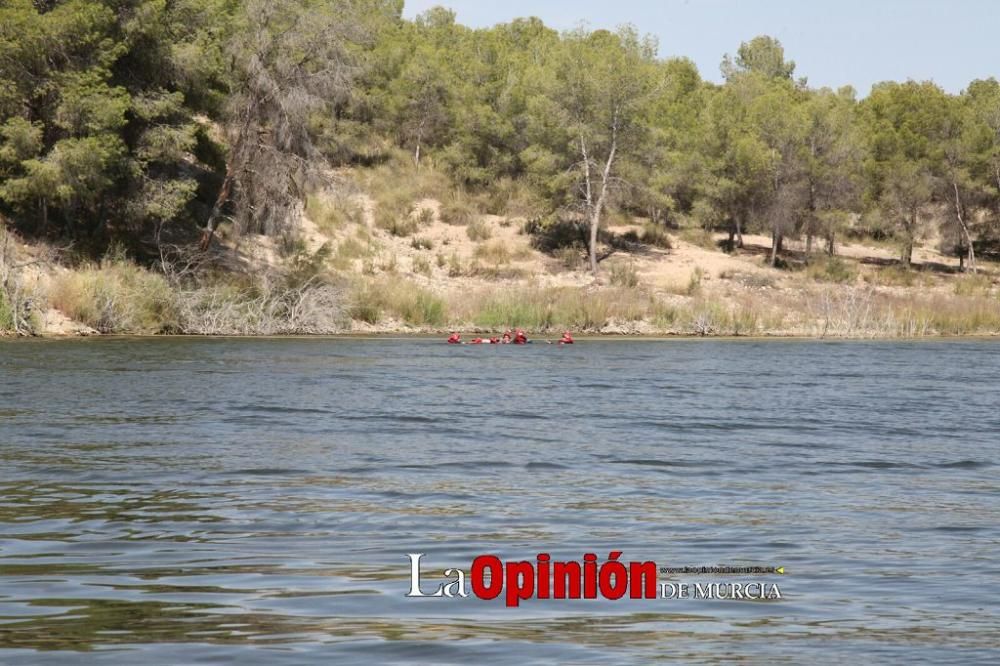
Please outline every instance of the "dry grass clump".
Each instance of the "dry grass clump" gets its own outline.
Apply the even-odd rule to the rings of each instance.
[[[585,251],[579,246],[571,245],[556,249],[553,253],[553,255],[563,267],[569,270],[574,271],[584,268],[585,264]]]
[[[224,283],[178,292],[177,299],[181,332],[189,334],[210,335],[304,335],[337,333],[345,330],[349,322],[344,306],[343,289],[314,279],[298,285],[289,285],[276,276],[263,276],[246,285]]]
[[[371,242],[370,239],[366,242],[357,237],[348,237],[338,244],[330,263],[334,269],[344,271],[352,269],[356,260],[363,260],[370,257],[375,253],[376,249]]]
[[[711,232],[701,227],[686,227],[681,230],[679,234],[680,239],[686,242],[704,249],[713,250],[718,249],[714,236]]]
[[[684,291],[685,294],[689,296],[694,296],[700,293],[704,276],[704,272],[700,267],[696,267],[692,272],[689,278],[689,281]]]
[[[962,296],[989,295],[991,292],[993,284],[992,280],[989,276],[982,273],[966,274],[955,279],[953,290],[955,295]]]
[[[14,331],[15,327],[13,308],[9,302],[9,298],[6,293],[6,290],[0,289],[0,332]]]
[[[426,163],[417,168],[412,161],[412,156],[402,151],[397,151],[390,159],[379,165],[363,172],[364,176],[360,185],[379,205],[398,209],[403,202],[411,206],[419,200],[436,196],[450,188],[450,180],[447,175],[436,170]]]
[[[785,298],[780,305],[781,309],[802,314],[807,325],[805,332],[821,336],[883,338],[946,335],[992,335],[1000,332],[1000,305],[995,298],[986,296],[958,297],[941,294],[900,294],[869,287],[849,289],[827,289],[816,292],[803,292],[793,299]]]
[[[402,237],[411,236],[419,231],[421,224],[412,206],[394,207],[384,207],[380,205],[375,214],[375,226],[388,232],[393,236]]]
[[[174,292],[163,276],[149,271],[129,261],[120,252],[108,256],[98,264],[92,264],[59,274],[52,282],[49,294],[50,305],[71,318],[104,333],[157,333],[181,330],[181,312]]]
[[[512,217],[529,218],[541,214],[545,209],[545,204],[533,190],[530,185],[522,179],[513,179],[509,177],[503,177],[490,185],[481,200],[485,210],[496,215]]]
[[[704,336],[709,335],[737,336],[754,335],[760,332],[760,312],[758,303],[749,301],[733,304],[711,299],[698,299],[682,308],[676,319],[680,332]]]
[[[331,200],[318,195],[310,195],[307,199],[305,211],[307,216],[312,220],[321,231],[327,235],[333,235],[350,223],[360,223],[362,220],[360,208],[354,203],[344,200]]]
[[[493,266],[501,266],[510,263],[512,256],[511,252],[507,244],[502,240],[496,240],[479,244],[475,249],[474,254],[475,258]]]
[[[808,265],[805,272],[808,277],[817,282],[828,282],[842,284],[856,282],[858,275],[857,264],[839,257],[830,257],[824,256],[815,259]]]
[[[466,226],[466,232],[470,240],[477,242],[488,240],[492,237],[492,230],[488,223],[480,219],[475,219]]]
[[[455,298],[450,305],[458,321],[469,322],[478,327],[497,330],[509,326],[519,326],[536,331],[544,331],[567,327],[585,331],[599,331],[613,321],[626,322],[641,321],[653,312],[653,299],[639,290],[622,288],[608,289],[588,292],[575,288],[538,288],[514,292],[494,290],[474,292]]]
[[[664,228],[660,225],[652,223],[645,223],[642,234],[640,238],[641,242],[648,245],[668,250],[673,249],[672,241],[669,235]]]
[[[432,274],[432,268],[430,260],[424,256],[417,256],[412,259],[412,269],[414,273],[421,274],[430,277]]]
[[[448,190],[449,180],[447,176],[426,165],[416,169],[410,156],[400,152],[386,162],[366,172],[361,186],[375,201],[375,225],[396,236],[404,237],[412,235],[422,226],[433,223],[433,212],[418,205],[424,199],[434,197]]]
[[[356,285],[351,301],[350,313],[354,319],[372,324],[377,324],[387,317],[393,317],[413,326],[439,326],[445,323],[445,303],[441,298],[409,281],[394,278],[362,281]]]
[[[723,270],[719,276],[721,280],[729,280],[748,288],[757,289],[767,289],[775,286],[776,282],[775,278],[771,275],[764,273],[749,272],[729,270]]]
[[[126,334],[176,333],[210,335],[265,335],[334,333],[344,330],[346,322],[341,289],[323,279],[329,249],[325,247],[312,255],[297,257],[284,272],[270,271],[240,278],[227,274],[225,283],[210,274],[200,274],[199,278],[171,272],[171,279],[130,262],[120,251],[112,253],[98,264],[89,264],[61,273],[54,278],[49,293],[50,305],[66,315],[103,333]]]
[[[927,284],[927,277],[917,270],[913,268],[909,268],[898,264],[878,269],[864,275],[864,280],[872,285],[879,286],[911,287],[917,284]]]
[[[479,212],[463,193],[458,191],[452,190],[446,198],[441,202],[440,213],[440,218],[444,223],[455,226],[465,226],[474,222],[478,217]]]
[[[634,288],[638,286],[639,282],[639,277],[638,272],[633,262],[615,262],[610,265],[610,281],[612,285],[627,288]]]

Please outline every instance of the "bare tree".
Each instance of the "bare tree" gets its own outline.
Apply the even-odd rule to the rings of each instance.
[[[589,256],[591,271],[596,277],[598,270],[597,245],[599,226],[617,180],[616,168],[623,151],[634,147],[641,130],[640,111],[642,103],[648,100],[656,85],[649,65],[655,55],[656,45],[650,38],[641,38],[632,28],[624,28],[615,34],[600,30],[592,33],[578,31],[567,36],[564,58],[559,74],[558,101],[567,115],[579,161],[580,203],[589,226]]]
[[[253,231],[274,234],[287,225],[292,207],[302,199],[304,185],[317,175],[318,154],[310,127],[310,118],[348,95],[355,67],[349,45],[360,38],[361,24],[356,15],[354,3],[348,0],[328,1],[300,0],[248,0],[240,13],[240,22],[227,48],[231,64],[231,90],[226,113],[229,150],[224,179],[204,229],[202,247],[208,248],[228,201],[234,204],[233,222],[239,232]]]

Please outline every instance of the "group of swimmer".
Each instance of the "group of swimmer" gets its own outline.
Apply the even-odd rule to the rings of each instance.
[[[524,345],[530,343],[523,329],[517,328],[517,329],[505,331],[502,336],[485,338],[478,337],[467,342],[463,341],[460,333],[453,331],[447,340],[448,344],[471,344],[475,345],[488,344],[507,344]],[[562,338],[555,343],[560,345],[569,344],[574,344],[574,340],[570,331],[563,332]],[[553,344],[550,340],[546,344]]]

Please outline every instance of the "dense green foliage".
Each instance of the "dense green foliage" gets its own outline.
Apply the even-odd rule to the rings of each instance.
[[[657,58],[657,44],[631,28],[558,33],[532,18],[477,30],[458,25],[452,12],[438,8],[407,22],[400,0],[6,0],[0,7],[0,208],[24,234],[67,237],[98,254],[115,241],[147,253],[165,238],[191,240],[227,218],[240,230],[284,233],[290,214],[323,164],[371,166],[405,149],[417,168],[432,167],[449,175],[456,187],[484,195],[501,213],[511,211],[537,219],[537,227],[566,222],[590,229],[592,251],[603,219],[613,210],[645,217],[655,224],[729,230],[731,250],[749,229],[772,235],[774,263],[786,237],[820,238],[831,253],[843,233],[869,234],[898,241],[905,264],[932,219],[938,222],[942,247],[974,263],[977,252],[992,252],[1000,233],[1000,85],[993,79],[972,82],[961,95],[949,95],[931,82],[881,83],[859,102],[854,90],[811,89],[774,38],[756,37],[722,60],[723,85],[704,82],[690,60]]]
[[[199,157],[197,148],[206,139],[195,118],[198,112],[211,112],[224,97],[219,71],[218,39],[207,16],[225,12],[224,3],[152,0],[40,2],[9,0],[0,10],[0,199],[24,232],[62,235],[99,248],[114,238],[152,237],[165,224],[177,222],[197,213],[190,207],[201,181],[210,180],[212,165]]]

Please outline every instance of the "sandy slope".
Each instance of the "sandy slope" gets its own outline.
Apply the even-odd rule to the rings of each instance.
[[[431,249],[416,249],[410,237],[395,237],[374,225],[375,201],[364,195],[355,195],[351,202],[361,208],[365,227],[379,247],[374,273],[385,272],[379,267],[394,264],[396,274],[439,291],[453,291],[506,282],[547,287],[552,286],[582,287],[594,283],[583,261],[579,270],[569,270],[559,261],[534,249],[529,236],[521,232],[524,220],[488,215],[479,216],[491,231],[491,238],[483,242],[471,241],[464,226],[453,226],[440,221],[440,202],[432,199],[419,200],[414,209],[431,211],[434,221],[422,228],[413,236],[431,242]],[[733,254],[698,246],[672,235],[673,249],[642,247],[630,252],[615,251],[603,261],[605,267],[616,262],[629,262],[637,269],[641,284],[651,289],[672,292],[683,290],[697,271],[704,283],[725,282],[732,274],[763,276],[784,287],[802,280],[795,272],[771,269],[766,262],[771,240],[766,236],[749,234],[744,236],[745,248]],[[450,260],[454,254],[464,265],[476,262],[476,248],[497,243],[505,245],[512,258],[502,265],[502,276],[449,275],[449,266],[439,267],[436,258],[441,254]],[[837,243],[837,256],[857,262],[862,273],[893,262],[898,258],[896,248],[870,246],[852,243]],[[335,246],[355,234],[357,230],[350,226],[328,235],[307,217],[303,216],[302,236],[311,252],[328,242]],[[945,256],[928,246],[919,246],[914,253],[914,264],[933,264],[938,268],[958,268],[958,259]],[[784,248],[794,254],[804,252],[805,241],[787,240]],[[414,269],[414,261],[430,261],[430,275],[425,275]],[[619,226],[612,230],[619,234],[642,227]],[[354,268],[360,273],[362,262],[357,261]],[[488,266],[490,261],[479,259],[478,264]],[[714,240],[721,242],[725,235],[717,234]]]

